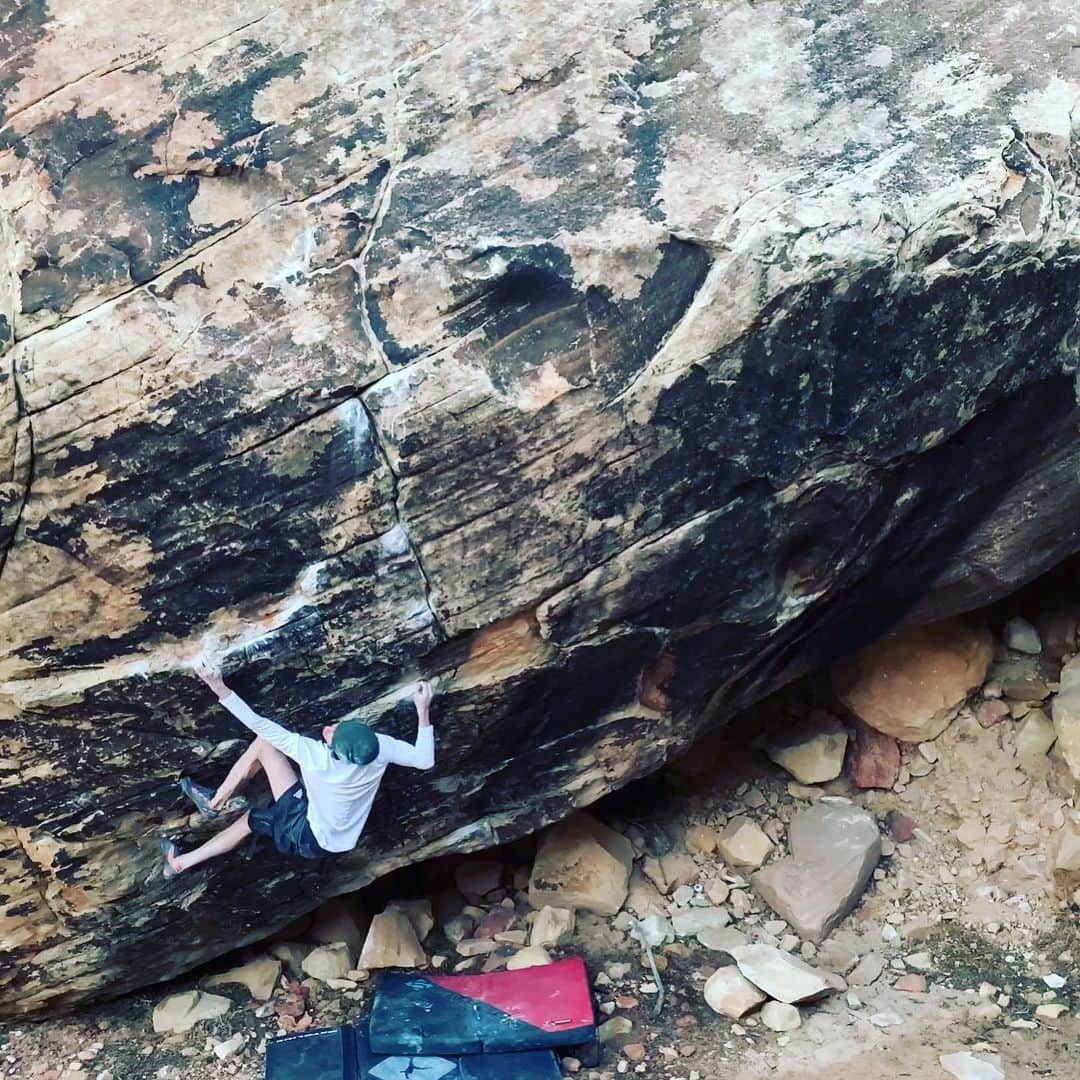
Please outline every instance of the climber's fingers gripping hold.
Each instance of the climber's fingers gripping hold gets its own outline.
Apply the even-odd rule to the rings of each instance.
[[[426,711],[429,707],[434,697],[434,684],[429,681],[422,681],[418,683],[413,695],[413,701],[418,710]]]

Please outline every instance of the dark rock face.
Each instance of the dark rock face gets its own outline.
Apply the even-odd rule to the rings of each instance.
[[[1073,9],[1053,0],[1010,24],[1005,4],[956,1],[932,15],[838,0],[812,6],[616,2],[599,28],[587,5],[355,5],[327,16],[317,3],[253,7],[208,0],[196,22],[166,2],[120,17],[107,2],[74,23],[41,0],[0,25],[0,525],[0,1014],[123,992],[265,934],[302,912],[403,862],[518,836],[651,769],[714,724],[798,673],[859,645],[903,617],[929,618],[989,601],[1077,550],[1080,239],[1077,182],[1080,53],[1061,32]],[[192,677],[183,659],[205,643],[257,708],[301,729],[356,711],[399,735],[411,728],[401,697],[417,675],[443,676],[435,773],[389,776],[360,850],[326,867],[223,861],[168,886],[157,879],[157,836],[186,824],[176,776],[220,779],[244,735]]]

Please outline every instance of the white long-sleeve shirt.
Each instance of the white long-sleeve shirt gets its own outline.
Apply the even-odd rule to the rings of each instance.
[[[236,692],[230,692],[220,703],[246,726],[297,763],[308,799],[307,816],[313,835],[326,852],[346,852],[355,847],[363,831],[387,765],[394,764],[420,769],[430,769],[434,763],[434,734],[430,725],[420,727],[415,745],[377,732],[379,752],[374,762],[359,766],[334,756],[325,742],[297,734],[258,714]]]

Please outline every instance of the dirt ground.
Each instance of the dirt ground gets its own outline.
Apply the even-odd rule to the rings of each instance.
[[[720,961],[692,937],[658,949],[666,1000],[655,1016],[656,993],[640,947],[610,918],[580,915],[574,942],[553,954],[585,956],[602,1013],[626,1016],[634,1029],[603,1046],[600,1066],[577,1071],[586,1080],[631,1075],[668,1080],[758,1080],[763,1077],[841,1080],[947,1079],[938,1056],[965,1049],[999,1054],[1008,1080],[1080,1080],[1080,924],[1076,910],[1051,888],[1046,865],[1050,843],[1072,806],[1059,761],[1049,758],[1021,763],[1011,755],[1012,719],[984,730],[967,707],[939,740],[932,764],[914,747],[903,748],[907,769],[897,790],[859,792],[843,777],[808,794],[752,745],[762,716],[744,717],[725,737],[709,739],[684,760],[604,801],[594,812],[631,836],[640,851],[657,854],[680,849],[688,825],[721,826],[735,814],[749,814],[772,835],[782,836],[791,816],[822,795],[850,799],[884,821],[891,810],[913,818],[918,831],[908,843],[885,841],[886,857],[858,907],[813,955],[810,963],[846,975],[867,952],[883,953],[886,969],[876,981],[801,1007],[802,1025],[782,1035],[766,1029],[754,1015],[736,1023],[713,1013],[702,999],[703,982]],[[280,1031],[273,1005],[254,1003],[239,985],[214,988],[236,1002],[226,1015],[179,1035],[155,1035],[150,1024],[153,1007],[163,997],[198,985],[203,972],[94,1009],[0,1028],[0,1075],[55,1080],[207,1080],[212,1077],[262,1078],[265,1043]],[[308,979],[310,1024],[335,1025],[362,1013],[371,982],[340,992]],[[432,895],[432,883],[453,878],[452,862],[409,870],[369,891],[364,901],[372,912],[391,896]],[[912,953],[930,953],[927,993],[909,993],[891,987]],[[753,936],[773,915],[749,890],[732,923]],[[532,847],[527,841],[502,851],[508,881],[528,870]],[[698,856],[702,881],[719,875],[739,892],[745,884],[714,856]],[[812,681],[788,691],[778,707],[804,711],[821,688]],[[975,819],[994,841],[990,849],[962,844],[956,831]],[[435,928],[424,948],[454,964],[454,950]],[[247,1036],[243,1048],[221,1061],[214,1048],[239,1032]],[[1057,1002],[1069,1009],[1059,1020],[1035,1018],[1035,1008]],[[232,956],[212,966],[217,972],[242,958]],[[1047,985],[1046,975],[1066,980],[1056,990]]]

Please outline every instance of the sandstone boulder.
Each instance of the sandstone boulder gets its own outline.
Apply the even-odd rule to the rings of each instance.
[[[815,710],[807,720],[773,733],[766,744],[766,754],[802,784],[822,783],[837,778],[842,770],[848,738],[847,731],[837,719],[822,710]]]
[[[1074,779],[1080,782],[1080,655],[1068,661],[1061,670],[1059,691],[1053,700],[1052,709],[1053,722],[1057,737],[1057,745]]]
[[[555,907],[546,904],[538,913],[531,927],[529,942],[531,946],[557,946],[565,944],[572,938],[576,922],[574,909]]]
[[[346,977],[349,971],[353,969],[353,955],[347,943],[341,942],[321,946],[312,950],[303,960],[301,966],[306,975],[324,982],[334,979],[341,979]],[[372,928],[369,932],[369,941],[373,933],[377,935],[376,922],[386,916],[378,916],[372,923]],[[367,957],[361,957],[361,967],[373,967],[376,965],[367,963]]]
[[[427,957],[419,941],[412,922],[407,913],[399,909],[389,907],[386,911],[374,917],[357,964],[358,968],[370,970],[392,967],[426,967]],[[304,970],[316,977],[322,977],[311,969],[312,955],[305,962]]]
[[[890,789],[898,780],[901,765],[900,750],[897,740],[856,718],[855,725],[855,737],[851,745],[848,760],[849,773],[852,781],[859,788],[879,788]]]
[[[740,1019],[766,1000],[766,995],[742,975],[737,966],[720,967],[706,982],[703,990],[705,1001],[713,1011],[735,1020]]]
[[[281,975],[282,960],[269,956],[262,956],[204,980],[207,987],[231,984],[240,984],[247,988],[253,999],[260,1001],[267,1001],[272,997]]]
[[[530,903],[537,909],[548,905],[587,910],[600,914],[611,915],[617,913],[626,898],[634,856],[632,844],[625,838],[585,813],[577,813],[549,830],[540,844],[530,877],[529,892]]]
[[[881,855],[881,837],[873,817],[864,810],[850,805],[821,802],[792,818],[788,833],[790,855],[753,874],[751,880],[754,890],[804,939],[819,943],[857,903],[872,875]]]
[[[201,1021],[215,1019],[227,1013],[232,1007],[232,1001],[228,998],[193,990],[167,997],[156,1005],[152,1017],[153,1031],[160,1033],[181,1033],[189,1030]]]
[[[731,820],[721,832],[718,841],[718,852],[730,867],[738,869],[759,867],[769,855],[774,845],[757,824],[749,818],[740,816]]]
[[[0,675],[0,1014],[30,1013],[163,981],[285,926],[323,896],[355,890],[407,863],[475,852],[538,830],[660,765],[788,680],[860,648],[902,620],[935,621],[1007,593],[1073,552],[1080,471],[1073,346],[1079,209],[1072,109],[1074,0],[966,5],[816,5],[811,19],[782,4],[604,5],[478,5],[467,0],[323,4],[308,0],[201,3],[65,2],[5,4],[0,115]],[[191,674],[185,658],[204,641],[255,709],[304,731],[354,713],[392,736],[412,737],[408,690],[418,673],[443,678],[434,771],[389,770],[359,850],[319,867],[274,858],[259,869],[229,857],[163,882],[157,835],[188,815],[176,778],[222,779],[246,733]]]
[[[987,627],[977,620],[955,619],[924,626],[911,627],[890,634],[857,653],[837,663],[832,670],[833,688],[847,707],[869,726],[903,741],[916,742],[937,738],[969,696],[984,681],[993,655],[993,642]]]

